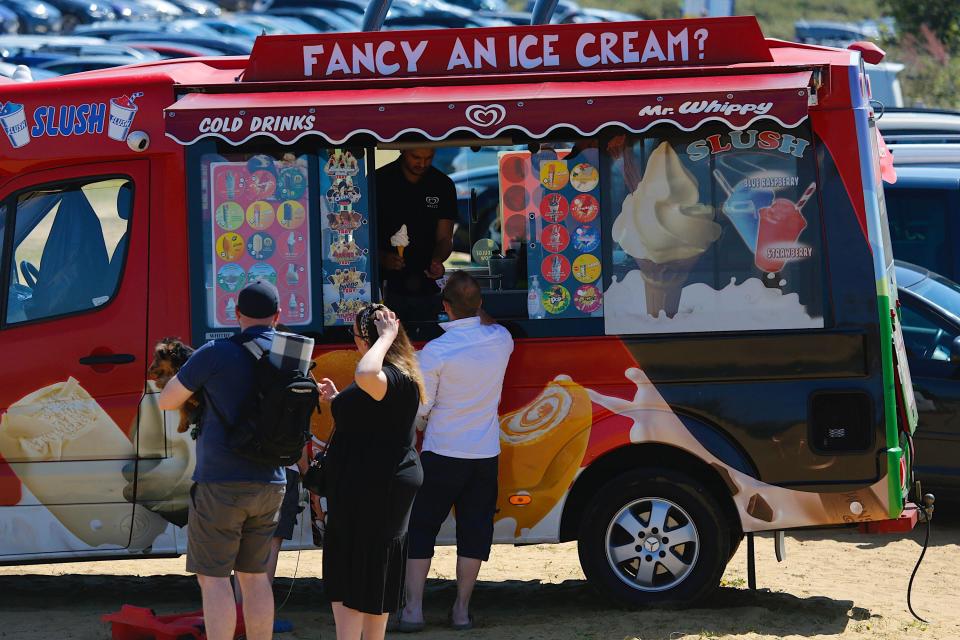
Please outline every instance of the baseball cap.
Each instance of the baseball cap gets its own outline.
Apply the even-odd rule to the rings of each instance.
[[[243,315],[255,319],[263,319],[273,316],[279,308],[279,294],[277,288],[269,282],[262,280],[258,280],[247,285],[239,292],[236,310]]]

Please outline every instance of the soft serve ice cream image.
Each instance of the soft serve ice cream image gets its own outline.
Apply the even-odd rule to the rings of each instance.
[[[408,246],[410,242],[406,225],[405,224],[400,227],[400,229],[390,237],[391,246],[396,248],[400,257],[402,258],[406,247]]]
[[[621,211],[613,224],[613,238],[627,254],[633,257],[641,271],[645,286],[646,312],[657,318],[662,314],[672,318],[678,311],[681,291],[692,269],[700,258],[721,235],[721,226],[714,221],[715,213],[710,206],[700,203],[699,186],[695,178],[683,165],[679,157],[668,142],[663,142],[650,155],[644,174],[635,191],[625,198]]]

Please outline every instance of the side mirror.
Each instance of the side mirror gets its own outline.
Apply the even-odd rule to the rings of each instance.
[[[953,340],[950,345],[950,362],[953,364],[960,365],[960,336],[956,336]]]

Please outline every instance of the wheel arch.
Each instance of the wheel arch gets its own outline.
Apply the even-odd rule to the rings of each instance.
[[[731,535],[739,539],[742,533],[740,517],[727,483],[718,471],[705,461],[687,451],[674,446],[660,443],[638,443],[615,448],[593,461],[578,477],[569,493],[562,512],[559,534],[560,543],[578,539],[581,521],[591,502],[592,497],[608,482],[620,475],[647,466],[653,468],[671,468],[686,474],[700,483],[701,487],[713,497],[721,507],[723,515],[731,529]]]

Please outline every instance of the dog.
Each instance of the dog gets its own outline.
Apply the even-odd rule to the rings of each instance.
[[[155,380],[158,387],[162,390],[167,383],[180,369],[193,353],[194,349],[175,337],[169,337],[161,340],[155,346],[154,358],[148,369],[148,374]],[[202,397],[195,394],[188,398],[180,410],[180,420],[176,431],[184,434],[192,425],[194,429],[191,433],[195,440],[200,423],[203,411]]]

